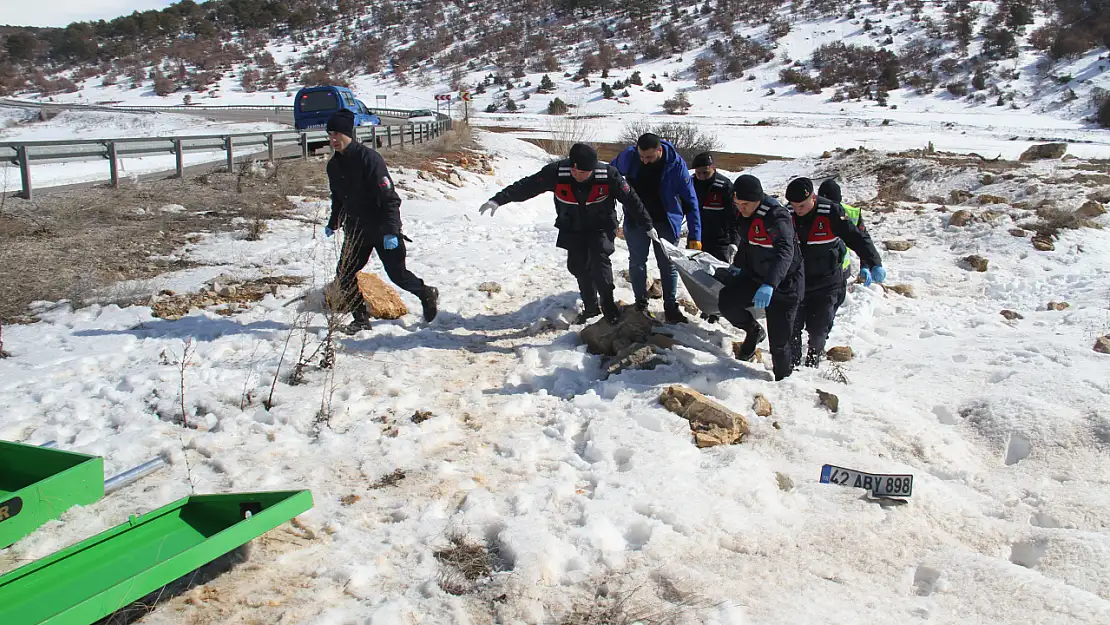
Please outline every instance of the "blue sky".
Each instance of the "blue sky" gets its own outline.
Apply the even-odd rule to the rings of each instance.
[[[0,24],[23,26],[65,26],[72,22],[114,18],[136,11],[165,8],[171,4],[173,0],[9,0],[0,0]]]

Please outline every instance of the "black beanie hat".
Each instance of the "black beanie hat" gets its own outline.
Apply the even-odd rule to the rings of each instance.
[[[590,146],[583,143],[577,143],[571,147],[569,154],[571,163],[578,171],[591,171],[597,167],[598,161],[598,156],[596,150]]]
[[[804,177],[800,177],[790,181],[786,190],[785,197],[788,202],[801,202],[807,199],[813,195],[813,185],[810,179]]]
[[[818,190],[818,195],[838,203],[842,202],[842,193],[840,188],[835,179],[831,178],[823,181]]]
[[[713,155],[709,152],[703,152],[696,155],[692,162],[694,168],[710,166],[714,164]]]
[[[325,129],[329,132],[338,132],[354,139],[354,129],[355,125],[354,114],[349,110],[345,109],[341,109],[331,116]]]
[[[764,197],[764,192],[761,183],[758,178],[749,174],[745,174],[737,177],[734,183],[734,194],[737,200],[746,201],[762,201]]]

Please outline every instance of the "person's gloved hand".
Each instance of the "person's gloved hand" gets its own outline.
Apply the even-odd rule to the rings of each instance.
[[[871,272],[868,268],[862,266],[859,275],[859,279],[862,280],[864,287],[872,285],[873,280]]]
[[[493,200],[489,200],[482,205],[480,209],[480,214],[483,214],[488,211],[491,217],[495,214],[496,210],[499,208],[499,204]]]
[[[656,242],[660,241],[659,235],[654,227],[649,229],[646,233],[649,239]]]
[[[398,248],[399,244],[399,239],[397,235],[392,234],[384,235],[383,244],[384,249],[389,250],[393,250]]]
[[[884,267],[880,266],[875,266],[871,268],[872,279],[876,283],[883,283],[886,278],[886,271]]]
[[[735,257],[738,251],[738,246],[734,244],[730,244],[727,248],[726,255],[728,261],[731,262]]]
[[[696,250],[702,250],[702,243],[699,241],[688,239],[687,249]]]
[[[760,309],[764,309],[768,307],[772,298],[774,288],[767,284],[763,284],[757,291],[753,299],[756,308]]]
[[[325,225],[324,231],[325,237],[329,238],[333,236],[335,232],[336,231],[331,228]]]

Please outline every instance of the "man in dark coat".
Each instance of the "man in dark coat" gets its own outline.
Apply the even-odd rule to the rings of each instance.
[[[406,268],[406,250],[400,214],[401,199],[395,189],[383,159],[379,153],[354,139],[354,115],[344,108],[331,117],[327,125],[328,142],[335,151],[326,167],[332,198],[331,216],[324,233],[330,238],[341,226],[344,232],[344,241],[337,269],[341,297],[340,308],[353,313],[354,321],[345,330],[351,333],[370,328],[369,312],[359,290],[356,276],[376,250],[390,280],[399,287],[417,296],[421,302],[424,319],[429,322],[437,315],[438,289],[428,285]]]
[[[881,265],[881,258],[868,233],[852,223],[841,204],[814,193],[812,180],[800,176],[790,182],[786,191],[786,198],[792,208],[794,224],[802,249],[805,278],[805,292],[794,323],[792,355],[796,366],[801,360],[801,337],[803,330],[808,330],[808,348],[804,363],[807,367],[816,367],[820,361],[839,306],[845,299],[846,286],[843,276],[843,267],[848,247],[856,252],[861,260],[860,276],[868,286],[873,280],[881,283],[885,278],[885,270]]]
[[[481,207],[480,214],[489,211],[491,217],[500,206],[513,202],[523,202],[545,192],[553,192],[556,211],[555,227],[559,230],[556,246],[567,250],[567,269],[576,277],[583,302],[583,310],[575,321],[576,325],[602,313],[608,321],[615,323],[621,315],[613,296],[614,288],[610,256],[615,250],[614,244],[618,225],[616,202],[622,203],[626,217],[624,230],[637,229],[653,240],[658,240],[651,217],[626,180],[615,167],[599,162],[596,151],[588,145],[580,143],[572,146],[568,158],[549,164],[533,175],[523,178],[498,193]]]
[[[805,288],[805,279],[802,269],[802,256],[790,213],[773,198],[765,194],[759,179],[750,175],[740,175],[732,187],[740,215],[738,226],[740,235],[739,248],[728,271],[733,275],[723,278],[726,285],[719,294],[719,307],[722,314],[731,324],[747,332],[737,356],[742,360],[749,360],[764,337],[769,337],[775,380],[781,380],[790,375],[794,367],[790,341],[796,312]],[[758,309],[766,309],[767,333],[763,331],[748,308],[754,305]]]
[[[730,262],[738,248],[739,235],[737,228],[739,213],[734,201],[732,181],[717,171],[712,153],[704,152],[695,156],[692,162],[694,169],[694,187],[700,209],[701,236],[702,250],[725,262]]]

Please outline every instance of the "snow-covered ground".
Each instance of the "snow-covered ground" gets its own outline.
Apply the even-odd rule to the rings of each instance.
[[[96,139],[215,135],[262,132],[272,130],[288,130],[290,126],[269,122],[224,122],[193,115],[162,113],[133,114],[92,111],[67,110],[46,121],[39,121],[35,110],[0,106],[0,142],[62,141]],[[31,172],[33,186],[37,188],[108,179],[109,164],[102,160],[65,162],[32,162]],[[175,155],[169,154],[120,158],[120,171],[123,176],[128,176],[174,169]],[[10,192],[20,184],[19,168],[5,161],[0,166],[0,178],[4,183],[3,189]],[[221,160],[226,154],[221,151],[206,152],[187,152],[184,159],[186,166]]]
[[[0,554],[3,571],[190,493],[258,490],[311,487],[317,505],[294,530],[279,530],[244,573],[232,573],[145,616],[150,624],[251,620],[301,624],[557,623],[574,602],[590,601],[601,584],[642,614],[677,615],[679,623],[744,624],[1036,623],[1101,625],[1110,622],[1110,359],[1091,350],[1095,337],[1110,332],[1109,232],[1091,229],[1064,232],[1054,252],[1037,252],[1001,224],[946,227],[948,215],[930,210],[867,215],[874,239],[908,238],[917,244],[907,253],[884,252],[891,282],[913,285],[915,299],[854,285],[828,344],[853,347],[845,385],[805,368],[777,385],[765,364],[735,362],[729,345],[741,334],[726,324],[681,326],[668,365],[600,380],[601,364],[565,325],[575,312],[575,284],[555,243],[551,199],[545,196],[479,218],[476,208],[499,188],[546,163],[546,153],[501,133],[478,136],[495,158],[496,176],[463,173],[464,188],[416,179],[415,171],[396,172],[413,271],[441,289],[441,316],[429,325],[413,314],[344,340],[333,373],[309,366],[305,385],[284,384],[303,339],[294,331],[269,411],[263,406],[292,326],[307,317],[309,352],[325,332],[325,317],[291,301],[304,289],[286,289],[230,317],[197,310],[175,322],[154,318],[146,306],[40,307],[42,323],[3,329],[8,358],[0,362],[0,437],[103,455],[109,474],[162,454],[173,466],[95,504],[71,511]],[[274,221],[261,241],[209,234],[180,255],[203,266],[133,287],[193,291],[217,276],[300,275],[318,288],[333,276],[337,245],[301,219]],[[661,389],[683,383],[748,416],[754,431],[741,445],[698,450],[686,422],[658,405]],[[441,591],[436,557],[452,532],[499,545],[507,569],[479,596],[454,596]],[[915,492],[905,506],[881,506],[854,489],[817,483],[825,462],[877,473],[913,473]],[[828,163],[806,159],[754,167],[768,190],[780,191],[790,176],[826,169]],[[163,421],[180,413],[181,357],[188,344],[184,402],[195,431]],[[851,179],[845,199],[874,197],[874,176]],[[968,272],[956,262],[971,252],[990,258],[988,273]],[[328,203],[305,197],[297,217],[321,220]],[[837,393],[841,410],[833,415],[816,403],[816,389]],[[772,417],[758,418],[750,408],[756,392],[773,402]],[[368,488],[399,468],[406,477],[390,488]],[[496,280],[504,290],[489,297],[476,287]],[[616,271],[628,266],[623,242],[613,258]],[[1045,310],[1049,300],[1070,302],[1067,311]],[[1016,310],[1025,318],[1008,323],[999,310]],[[418,409],[434,415],[420,424],[409,419]],[[618,297],[631,302],[630,286],[620,281]],[[330,408],[330,423],[316,423],[322,407]]]

